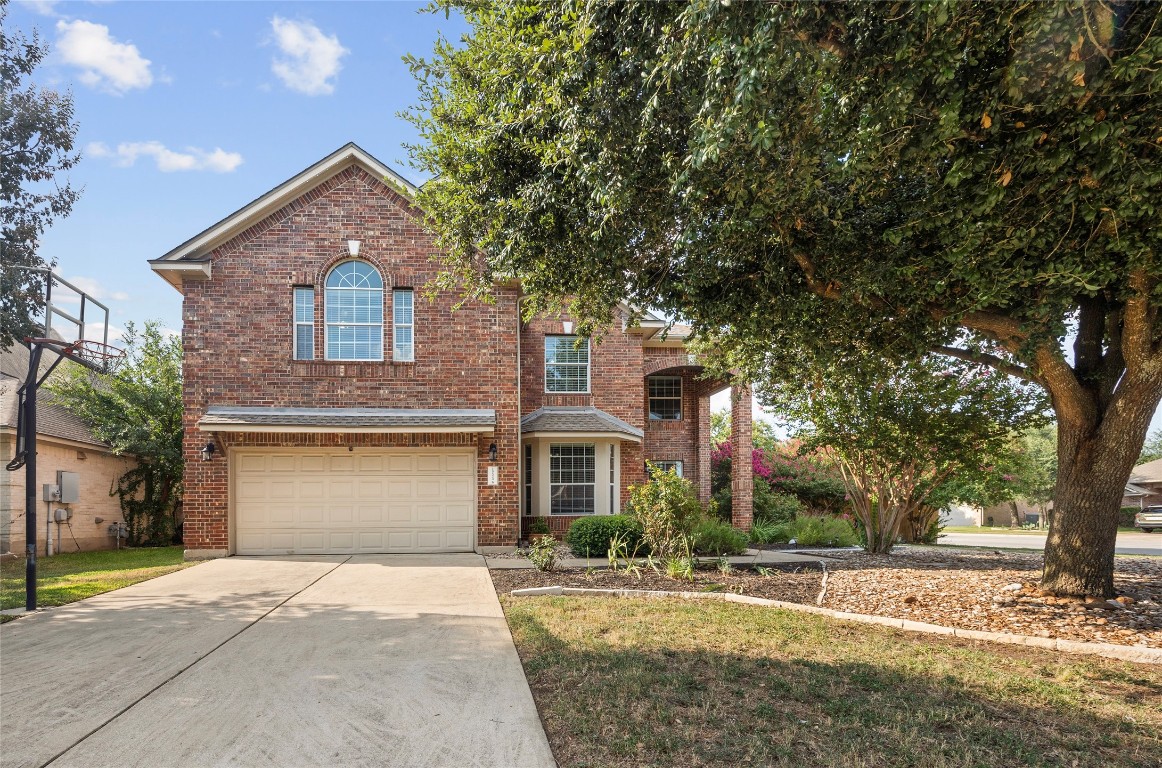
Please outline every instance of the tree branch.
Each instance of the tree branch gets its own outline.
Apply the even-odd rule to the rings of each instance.
[[[1123,318],[1122,343],[1122,352],[1127,368],[1140,369],[1148,360],[1152,351],[1152,322],[1149,298],[1153,285],[1144,268],[1138,268],[1130,272],[1129,283],[1132,293],[1126,302]]]
[[[1026,368],[994,355],[982,353],[951,346],[937,346],[932,348],[933,352],[975,363],[989,366],[998,371],[1026,381],[1044,386],[1044,382],[1038,378]]]

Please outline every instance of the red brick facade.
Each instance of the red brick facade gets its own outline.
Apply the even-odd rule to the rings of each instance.
[[[519,321],[519,288],[497,287],[495,304],[471,302],[454,311],[459,295],[442,293],[431,303],[419,292],[436,274],[435,243],[407,198],[359,164],[349,165],[259,220],[252,217],[245,231],[228,233],[199,258],[211,262],[209,279],[181,279],[184,305],[185,546],[190,550],[219,554],[230,552],[230,448],[245,446],[325,446],[376,447],[475,446],[477,455],[477,546],[513,546],[521,535],[521,416],[545,405],[592,405],[646,432],[644,441],[620,443],[621,504],[627,486],[645,481],[644,460],[682,460],[685,474],[709,494],[709,384],[700,381],[684,349],[647,347],[640,332],[612,330],[591,348],[590,395],[561,395],[544,393],[544,337],[565,331],[561,319],[540,319],[525,325]],[[413,434],[207,433],[196,426],[209,406],[430,408],[493,409],[497,420],[494,434]],[[360,240],[359,258],[378,269],[384,281],[384,362],[328,362],[324,358],[324,280],[331,267],[349,258],[347,240]],[[392,287],[416,288],[414,308],[414,362],[391,361]],[[683,377],[682,420],[663,422],[649,420],[646,376],[655,371]],[[301,285],[315,288],[314,360],[293,360],[293,289]],[[490,443],[498,446],[499,485],[487,485]],[[200,461],[202,448],[213,439],[220,453],[210,462]],[[551,522],[559,530],[569,521],[560,517]]]

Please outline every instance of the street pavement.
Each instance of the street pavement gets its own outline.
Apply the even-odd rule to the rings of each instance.
[[[1001,549],[1043,549],[1047,533],[1038,531],[1016,533],[949,533],[941,536],[938,543],[944,545],[968,546]],[[1118,532],[1115,554],[1128,555],[1149,555],[1162,556],[1162,531],[1149,534],[1139,532]]]

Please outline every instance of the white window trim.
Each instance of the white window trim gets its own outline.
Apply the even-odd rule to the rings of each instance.
[[[392,354],[394,362],[415,362],[416,337],[415,332],[415,305],[414,292],[412,288],[396,287],[392,289]],[[411,323],[398,323],[395,313],[397,297],[401,294],[407,294],[411,299]],[[410,357],[401,357],[397,333],[400,328],[407,328],[411,330]]]
[[[650,376],[647,381],[647,413],[649,421],[682,421],[684,416],[683,411],[683,381],[681,376]],[[652,415],[654,411],[650,404],[654,400],[678,400],[678,417],[673,419],[661,418],[656,418]],[[676,380],[678,383],[678,392],[677,396],[654,396],[650,395],[649,390],[650,382],[663,379]]]
[[[586,374],[586,386],[584,390],[566,391],[549,390],[549,378],[548,371],[550,364],[546,356],[544,363],[544,394],[571,395],[586,395],[591,394],[592,384],[592,352],[590,339],[586,338],[585,343],[587,361],[584,365]],[[546,351],[548,338],[578,338],[577,334],[546,334]],[[580,367],[580,364],[572,363],[552,363],[552,365],[575,367]]]
[[[292,292],[292,360],[311,360],[315,359],[314,323],[315,305],[315,290],[313,286],[294,286]],[[309,292],[311,297],[311,320],[301,322],[298,318],[298,297],[301,292]],[[302,356],[299,349],[299,328],[309,326],[311,335],[311,356]]]
[[[349,259],[332,266],[328,271],[323,283],[324,315],[324,359],[329,362],[351,362],[355,363],[380,362],[384,361],[383,301],[384,297],[384,291],[382,275],[376,267],[369,262],[358,259]],[[328,322],[327,315],[328,292],[344,290],[378,290],[380,295],[380,306],[381,318],[380,322]],[[331,342],[329,330],[333,326],[380,327],[379,344],[377,350],[378,356],[370,358],[343,358],[331,355]],[[335,270],[351,261],[355,261],[364,264],[374,271],[380,277],[380,287],[376,289],[363,289],[351,287],[330,287],[326,284]]]
[[[670,466],[674,467],[679,478],[683,477],[683,461],[679,460],[651,460],[650,462],[658,471],[667,472]]]
[[[591,516],[596,514],[598,509],[597,490],[598,486],[597,477],[599,472],[598,467],[596,445],[591,443],[554,443],[549,445],[548,485],[550,502],[548,512],[550,516]],[[552,449],[561,447],[575,447],[586,448],[593,452],[594,466],[594,480],[590,483],[553,483],[552,478]],[[554,512],[552,502],[554,489],[563,486],[576,486],[593,488],[592,500],[594,506],[590,512]]]

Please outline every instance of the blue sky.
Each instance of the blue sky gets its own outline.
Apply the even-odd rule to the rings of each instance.
[[[36,29],[52,50],[34,76],[36,83],[72,90],[84,160],[69,173],[72,183],[85,189],[71,216],[56,223],[43,237],[41,254],[57,262],[57,272],[110,306],[113,333],[128,321],[156,320],[177,332],[181,326],[181,296],[152,272],[146,264],[351,140],[417,183],[425,180],[409,167],[403,144],[417,140],[413,127],[396,115],[417,102],[415,82],[402,58],[405,54],[428,55],[440,33],[455,41],[467,28],[461,19],[419,12],[426,2],[68,2],[14,0],[5,25],[29,33]],[[728,399],[720,395],[713,407],[728,408]],[[1162,428],[1162,413],[1156,413],[1151,428]]]

